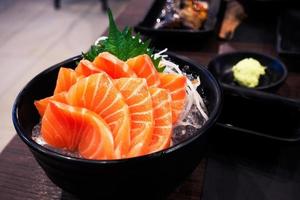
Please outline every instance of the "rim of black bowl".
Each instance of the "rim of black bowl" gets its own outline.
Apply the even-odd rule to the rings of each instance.
[[[25,136],[23,133],[25,132],[18,120],[18,106],[20,102],[24,92],[38,79],[45,74],[54,69],[64,65],[64,63],[75,61],[82,58],[82,55],[75,56],[52,66],[43,71],[36,75],[33,79],[28,82],[22,90],[18,94],[14,103],[12,111],[12,117],[13,123],[17,133],[26,144],[33,150],[48,156],[50,156],[55,159],[72,161],[73,162],[80,162],[88,164],[96,163],[100,164],[109,163],[118,163],[131,162],[154,158],[162,156],[171,153],[176,150],[194,141],[215,124],[221,112],[222,98],[222,91],[220,86],[218,82],[210,72],[204,67],[196,63],[190,59],[186,57],[177,55],[171,52],[166,52],[166,54],[176,59],[179,59],[185,62],[189,63],[190,66],[195,67],[202,71],[215,85],[214,91],[217,97],[216,101],[216,105],[213,109],[211,113],[209,113],[209,119],[205,123],[199,130],[199,132],[190,138],[186,139],[179,143],[166,149],[160,151],[145,155],[131,158],[115,159],[109,160],[99,160],[79,158],[74,157],[65,155],[54,151],[40,145],[30,138]]]
[[[267,90],[275,87],[279,85],[284,82],[287,78],[288,74],[288,71],[284,63],[279,59],[272,56],[268,54],[255,52],[251,51],[236,51],[232,52],[229,52],[220,54],[211,59],[207,66],[209,70],[212,66],[215,61],[223,57],[230,56],[232,56],[236,54],[249,54],[266,57],[267,58],[271,60],[274,60],[279,63],[283,70],[283,73],[281,77],[276,81],[275,82],[265,86],[261,86],[253,88],[249,88],[241,86],[235,86],[219,81],[220,82],[222,86],[226,86],[230,88],[245,88],[251,90]],[[220,79],[218,78],[217,78],[218,80]]]

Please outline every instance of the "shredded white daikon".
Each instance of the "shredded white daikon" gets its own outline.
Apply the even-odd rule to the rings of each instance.
[[[198,91],[197,90],[201,83],[200,81],[200,77],[198,75],[196,79],[190,77],[193,77],[191,76],[187,76],[187,85],[186,89],[187,95],[188,97],[186,102],[185,109],[181,116],[181,121],[186,118],[187,115],[190,111],[193,105],[196,105],[197,109],[201,114],[205,120],[206,122],[208,119],[207,110],[203,100]],[[183,75],[187,75],[186,73],[182,72],[178,65],[166,59],[168,57],[167,55],[163,55],[167,50],[168,49],[164,49],[154,55],[154,58],[158,58],[161,57],[160,65],[165,66],[164,73],[174,73]]]
[[[102,36],[100,37],[96,40],[94,44],[97,45],[98,45],[99,42],[107,39],[109,37],[105,36]]]

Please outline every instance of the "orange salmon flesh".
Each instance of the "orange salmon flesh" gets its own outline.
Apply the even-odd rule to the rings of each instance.
[[[73,152],[78,152],[83,158],[100,160],[119,159],[141,156],[163,150],[170,147],[173,127],[178,120],[185,106],[186,98],[186,77],[178,74],[157,73],[149,55],[142,55],[123,61],[108,52],[103,52],[98,55],[93,62],[82,59],[74,70],[67,68],[61,67],[59,71],[54,92],[52,96],[37,100],[34,103],[41,117],[41,137],[51,146],[57,148],[63,148]]]

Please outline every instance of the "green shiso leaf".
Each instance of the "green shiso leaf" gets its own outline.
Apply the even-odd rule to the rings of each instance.
[[[89,51],[85,53],[82,53],[83,57],[88,60],[93,61],[96,56],[100,53],[104,51],[104,47],[102,46],[97,45],[93,45],[91,46]]]
[[[159,63],[161,58],[154,59],[153,49],[149,48],[150,40],[143,42],[139,33],[134,36],[132,34],[132,29],[126,26],[123,31],[119,30],[114,20],[111,10],[108,10],[109,26],[109,31],[108,38],[99,42],[98,44],[92,45],[88,52],[82,54],[84,58],[88,60],[93,61],[98,54],[102,52],[109,52],[117,57],[122,60],[125,61],[138,55],[147,54],[151,57],[152,61],[158,72],[162,72],[164,69],[164,67],[159,67]]]

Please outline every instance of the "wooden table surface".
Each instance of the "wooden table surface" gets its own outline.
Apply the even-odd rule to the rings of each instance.
[[[63,191],[57,187],[48,179],[31,154],[23,142],[16,135],[10,143],[9,143],[0,156],[0,200],[27,199],[77,199],[73,196]],[[215,36],[202,43],[202,47],[197,50],[190,50],[187,48],[181,48],[181,50],[171,49],[177,53],[188,57],[203,65],[207,65],[210,59],[220,53],[239,50],[248,50],[266,53],[277,57],[274,42],[254,41],[249,42],[240,40],[224,41],[220,41]],[[169,196],[169,199],[200,199],[201,197],[206,158],[204,159],[190,177]],[[147,10],[151,5],[154,0],[132,0],[129,5],[118,18],[117,22],[120,27],[129,26],[133,26],[142,20]],[[286,81],[279,91],[279,95],[297,99],[300,99],[300,74],[291,70]],[[294,69],[298,67],[292,62],[288,61],[286,64],[289,69]]]

